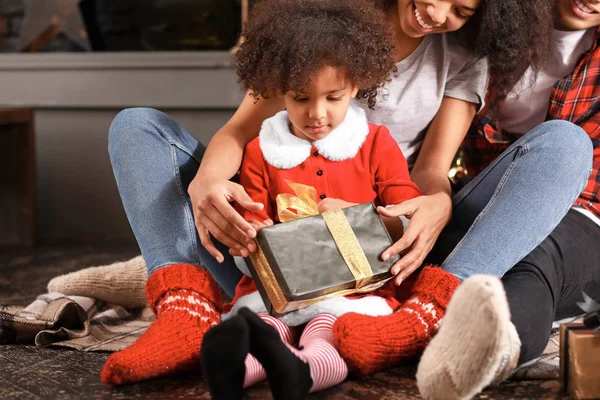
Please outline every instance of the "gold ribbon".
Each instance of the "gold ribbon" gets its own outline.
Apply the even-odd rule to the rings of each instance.
[[[321,214],[331,234],[333,239],[356,282],[354,289],[349,289],[336,292],[318,298],[297,302],[302,307],[294,307],[294,309],[304,307],[318,301],[331,297],[341,296],[354,293],[371,291],[383,285],[383,283],[369,283],[373,273],[368,261],[345,215],[341,209],[336,211],[328,211]],[[313,187],[289,181],[286,181],[294,192],[295,196],[288,193],[279,194],[276,199],[279,220],[283,223],[319,214],[316,200],[316,191]],[[260,246],[258,246],[258,250],[250,255],[251,260],[275,311],[281,313],[288,311],[288,303],[279,286],[275,284],[276,279]]]
[[[342,210],[324,212],[322,216],[337,246],[349,269],[353,275],[356,281],[356,288],[360,288],[364,286],[373,275],[372,269],[345,215]]]
[[[277,281],[263,252],[259,245],[257,247],[257,251],[253,253],[250,253],[250,258],[262,285],[273,307],[277,313],[283,313],[285,305],[287,304],[287,300],[284,295],[279,285],[276,284]]]
[[[320,214],[319,213],[316,200],[316,189],[310,186],[301,184],[286,180],[286,183],[291,187],[295,194],[295,196],[288,193],[281,193],[276,198],[277,209],[280,222],[287,222]]]

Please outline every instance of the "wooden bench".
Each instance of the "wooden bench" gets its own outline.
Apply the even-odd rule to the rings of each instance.
[[[34,118],[33,110],[19,108],[0,108],[0,246],[31,246],[35,244],[36,202],[36,188]]]

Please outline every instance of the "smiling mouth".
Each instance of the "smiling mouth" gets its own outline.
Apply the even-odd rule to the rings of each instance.
[[[430,30],[438,26],[440,25],[436,25],[436,26],[428,24],[421,15],[418,10],[415,4],[414,6],[414,14],[416,19],[418,23],[423,29]]]
[[[578,9],[585,13],[589,14],[593,14],[598,13],[598,12],[591,8],[587,6],[587,5],[584,1],[578,0],[573,0]]]

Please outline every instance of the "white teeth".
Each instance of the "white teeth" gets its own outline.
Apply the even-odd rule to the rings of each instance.
[[[425,29],[432,29],[435,27],[426,23],[425,22],[421,16],[417,8],[415,8],[414,12],[417,22],[418,20],[419,25]]]
[[[595,12],[594,10],[588,7],[579,0],[574,0],[574,2],[579,9],[584,12],[587,13],[591,14]]]

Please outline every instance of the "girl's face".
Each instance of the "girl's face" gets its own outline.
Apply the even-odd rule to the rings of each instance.
[[[356,96],[359,89],[347,81],[344,71],[337,68],[327,66],[321,69],[305,92],[289,91],[282,96],[291,124],[291,131],[295,136],[312,142],[326,137],[344,121],[351,99]]]
[[[598,26],[600,25],[600,0],[558,0],[558,24],[557,28],[563,30],[582,30]]]
[[[400,27],[405,34],[410,37],[415,38],[430,34],[455,31],[461,28],[475,13],[480,4],[481,0],[398,0],[397,4]]]

